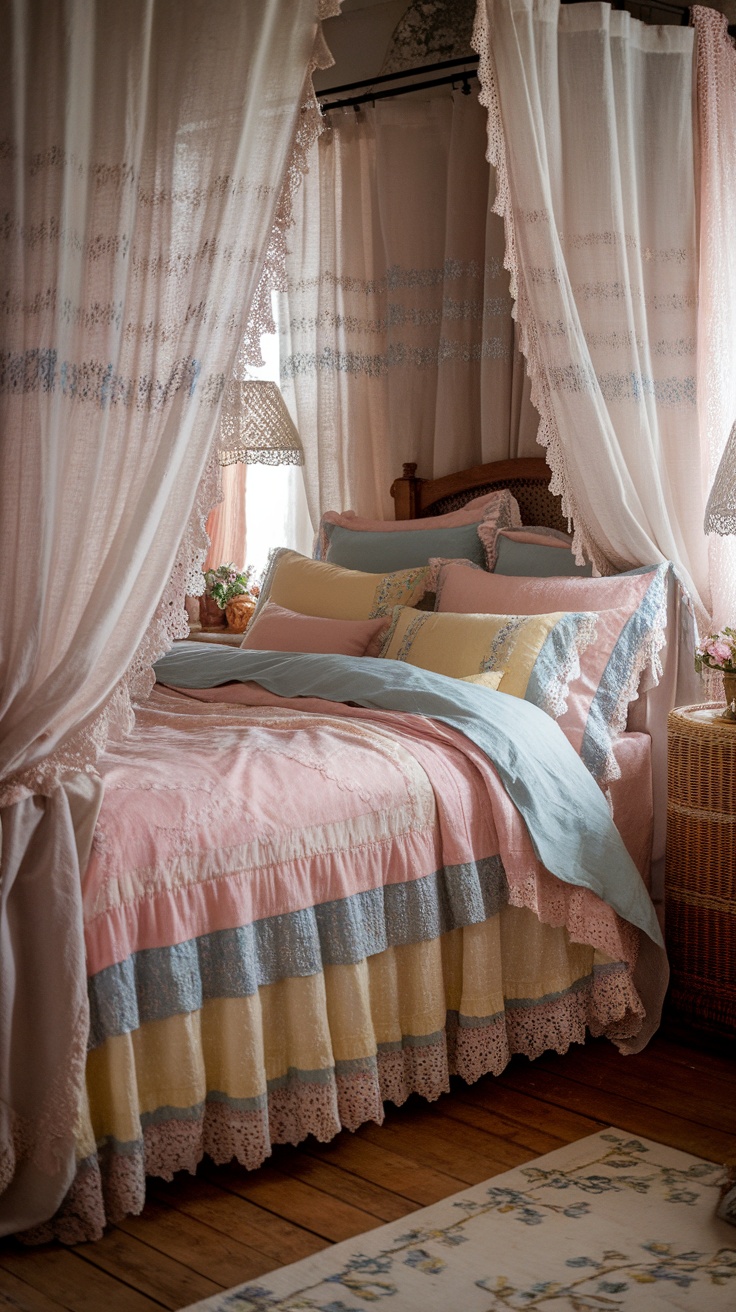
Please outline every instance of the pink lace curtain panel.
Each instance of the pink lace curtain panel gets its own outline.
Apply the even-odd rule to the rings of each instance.
[[[184,628],[184,593],[201,588],[205,516],[217,497],[217,466],[212,455],[223,388],[240,352],[240,368],[270,317],[270,288],[282,275],[285,231],[295,187],[320,118],[311,88],[311,70],[327,58],[318,18],[338,11],[339,3],[293,0],[286,23],[278,0],[117,0],[27,0],[0,11],[0,185],[3,197],[0,374],[0,515],[6,542],[0,603],[3,678],[0,694],[0,804],[3,808],[0,896],[0,1234],[31,1225],[55,1211],[75,1171],[75,1124],[83,1086],[88,1019],[82,922],[82,875],[101,794],[93,763],[109,735],[131,727],[132,700],[152,686],[151,663]]]
[[[206,569],[217,566],[225,562],[233,562],[240,570],[246,565],[246,491],[247,465],[241,462],[223,467],[221,472],[222,500],[211,510],[206,523],[206,531],[210,543],[204,565]]]
[[[732,278],[734,215],[733,151],[728,162],[721,136],[704,140],[710,175],[699,204],[693,123],[694,32],[678,27],[649,27],[606,5],[561,5],[554,0],[479,0],[474,41],[481,60],[482,101],[488,106],[489,157],[498,170],[499,190],[495,208],[506,224],[506,253],[522,344],[532,377],[532,396],[542,415],[540,438],[575,529],[576,543],[602,571],[667,559],[675,561],[706,625],[717,596],[734,611],[734,586],[716,578],[702,523],[714,455],[728,437],[720,416],[729,408],[724,379],[726,317],[710,314],[720,300],[736,305],[736,285]],[[706,47],[701,43],[698,87],[702,120],[704,92],[726,115],[724,133],[729,134],[734,91],[723,71],[733,53],[725,48],[725,20],[708,10],[696,9],[696,25],[706,22],[712,34]],[[705,215],[706,261],[696,238]],[[702,279],[710,279],[709,308],[704,312]],[[707,367],[716,334],[719,338],[715,368]],[[725,280],[714,285],[714,271],[722,267]]]
[[[311,517],[316,526],[323,510],[353,507],[366,514],[393,518],[389,488],[403,461],[417,460],[424,476],[436,476],[486,460],[535,453],[538,415],[531,406],[523,361],[516,350],[501,220],[489,212],[496,181],[484,161],[486,116],[475,95],[467,96],[444,89],[430,97],[411,96],[329,114],[327,128],[312,148],[309,171],[297,199],[287,258],[288,288],[280,309],[282,389],[295,418],[306,454],[305,476]]]

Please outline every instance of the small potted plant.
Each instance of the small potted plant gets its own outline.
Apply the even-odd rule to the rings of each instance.
[[[736,720],[736,629],[726,626],[722,630],[707,637],[696,651],[695,660],[696,671],[700,672],[704,667],[722,672],[726,707],[724,719]]]
[[[221,628],[228,624],[228,608],[241,599],[250,601],[250,614],[254,608],[257,591],[253,591],[255,585],[251,582],[253,569],[249,566],[241,572],[233,563],[227,563],[205,571],[205,592],[200,598],[200,621],[203,629]],[[234,610],[242,610],[242,604]]]

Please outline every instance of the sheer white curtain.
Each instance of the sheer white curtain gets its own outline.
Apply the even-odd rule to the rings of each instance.
[[[482,98],[489,108],[490,157],[500,173],[496,210],[506,217],[508,259],[525,353],[532,373],[532,394],[543,416],[540,432],[557,487],[574,522],[577,542],[603,570],[667,558],[677,562],[704,618],[711,607],[708,549],[701,527],[707,486],[700,467],[696,389],[698,333],[698,251],[693,123],[694,53],[692,30],[675,27],[649,27],[604,4],[560,5],[558,0],[479,0],[474,41],[481,57]]]
[[[193,504],[215,435],[221,394],[244,334],[256,344],[269,316],[269,278],[281,247],[298,160],[316,126],[314,113],[301,113],[314,61],[323,51],[314,0],[292,3],[287,23],[279,0],[69,0],[19,0],[0,11],[0,186],[3,194],[0,383],[0,513],[4,538],[0,623],[3,686],[0,695],[0,798],[2,825],[0,928],[0,1233],[28,1225],[55,1210],[74,1172],[74,1124],[83,1078],[87,1025],[80,877],[100,796],[92,764],[108,733],[130,725],[130,696],[149,687],[149,663],[183,627],[186,581],[198,573],[204,553],[203,520],[215,497],[213,468]]]
[[[700,194],[700,232],[698,396],[701,438],[706,486],[710,488],[736,415],[736,50],[728,35],[726,17],[710,8],[695,6],[691,12],[696,31]],[[736,612],[736,537],[711,535],[708,540],[714,628],[733,623]]]
[[[488,209],[496,184],[484,160],[486,116],[475,97],[446,91],[429,99],[422,93],[328,114],[328,126],[314,146],[288,238],[288,290],[280,309],[282,389],[296,421],[305,450],[307,491],[313,521],[326,509],[354,508],[365,514],[393,518],[389,487],[404,461],[415,460],[423,477],[437,476],[485,460],[535,452],[539,415],[530,406],[524,369],[515,347],[508,276],[503,267],[503,224]]]

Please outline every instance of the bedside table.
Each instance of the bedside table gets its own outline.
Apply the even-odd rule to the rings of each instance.
[[[665,893],[665,936],[672,972],[669,1002],[678,1015],[702,1029],[736,1039],[736,726],[719,719],[724,705],[705,704],[676,708],[668,716],[668,788]]]

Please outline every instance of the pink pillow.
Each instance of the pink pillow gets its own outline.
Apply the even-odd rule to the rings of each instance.
[[[603,578],[572,577],[531,578],[493,574],[472,568],[461,562],[441,563],[437,572],[436,610],[443,612],[534,615],[552,612],[596,611],[599,616],[596,641],[580,655],[580,676],[569,684],[568,709],[557,721],[599,783],[605,784],[621,775],[612,749],[615,738],[625,730],[629,703],[637,697],[641,674],[649,665],[659,674],[658,652],[664,644],[667,615],[667,563]]]
[[[384,636],[391,621],[391,616],[362,620],[348,620],[321,618],[303,615],[267,601],[258,615],[251,623],[240,645],[241,649],[247,649],[334,654],[354,656],[378,656]]]

